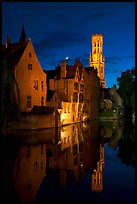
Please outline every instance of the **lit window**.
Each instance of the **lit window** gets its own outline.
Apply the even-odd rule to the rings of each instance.
[[[34,89],[37,90],[38,90],[38,80],[34,80]]]
[[[32,64],[28,63],[28,69],[31,70],[32,70]]]
[[[31,96],[27,95],[26,98],[26,104],[27,108],[31,108]]]

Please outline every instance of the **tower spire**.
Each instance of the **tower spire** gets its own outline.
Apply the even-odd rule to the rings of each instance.
[[[22,29],[19,42],[23,42],[26,41],[26,37],[24,25],[23,24]]]

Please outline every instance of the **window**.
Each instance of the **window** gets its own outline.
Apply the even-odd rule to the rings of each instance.
[[[41,106],[44,106],[44,97],[42,95],[41,100]]]
[[[79,102],[82,103],[83,101],[83,95],[84,94],[80,93],[79,98]]]
[[[31,96],[27,95],[26,98],[26,104],[27,108],[31,108]]]
[[[75,104],[72,104],[72,111],[75,111]]]
[[[29,53],[29,57],[33,56],[32,55],[30,51]]]
[[[70,141],[70,136],[68,136],[68,144]]]
[[[66,105],[64,108],[64,113],[66,113]]]
[[[28,63],[28,69],[31,70],[32,70],[32,64]]]
[[[78,82],[75,82],[74,85],[74,89],[77,90],[78,90]]]
[[[78,102],[78,93],[74,92],[73,95],[73,102]]]
[[[34,89],[37,90],[38,90],[38,80],[34,80]]]
[[[64,144],[66,144],[66,136],[64,139]]]
[[[37,172],[38,164],[37,160],[36,163],[35,161],[33,165],[34,171],[35,172]]]
[[[84,84],[81,84],[80,87],[80,91],[84,91]]]
[[[68,113],[70,113],[70,110],[68,105]]]
[[[44,83],[45,82],[41,81],[41,88],[42,92],[44,88]]]
[[[77,144],[74,144],[72,147],[73,156],[74,155],[78,154],[77,153]]]

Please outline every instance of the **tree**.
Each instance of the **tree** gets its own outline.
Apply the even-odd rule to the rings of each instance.
[[[8,125],[8,120],[12,120],[18,117],[19,120],[20,114],[20,100],[18,84],[17,83],[14,75],[11,71],[6,60],[4,59],[2,59],[2,126],[6,128]]]
[[[131,68],[133,69],[128,69],[124,72],[121,73],[121,77],[119,77],[117,78],[118,86],[118,90],[117,90],[119,94],[120,94],[124,101],[126,109],[128,113],[131,113],[135,111],[135,68]]]

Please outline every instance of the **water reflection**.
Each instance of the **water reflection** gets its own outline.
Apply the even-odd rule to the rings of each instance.
[[[90,190],[92,192],[103,192],[103,172],[105,169],[105,157],[104,153],[105,145],[108,144],[114,151],[119,145],[119,152],[117,156],[119,157],[123,156],[120,149],[123,144],[119,142],[125,140],[124,124],[123,120],[119,121],[113,120],[115,121],[100,122],[96,121],[90,122],[80,123],[59,128],[35,131],[26,131],[18,132],[4,141],[2,158],[3,166],[2,170],[3,176],[3,187],[5,198],[11,192],[13,202],[17,200],[24,203],[45,200],[56,194],[61,189],[71,185],[71,188],[75,188],[75,184],[82,180],[86,173],[90,174],[90,183],[91,181]],[[132,153],[132,161],[133,159],[133,151]]]

